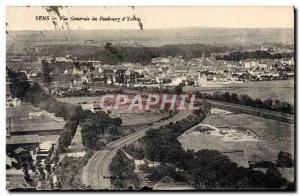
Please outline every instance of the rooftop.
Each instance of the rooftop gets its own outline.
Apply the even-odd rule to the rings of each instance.
[[[32,144],[39,143],[40,141],[40,139],[38,135],[36,134],[32,135],[28,135],[16,136],[11,136],[6,138],[6,141],[7,145],[24,144]]]
[[[36,112],[40,110],[38,109],[37,109],[30,105],[22,105],[17,107],[11,108],[7,108],[6,110],[6,114],[7,118],[10,117],[14,118],[26,116],[30,113],[32,112]]]
[[[54,130],[63,129],[64,125],[63,123],[59,122],[44,115],[38,116],[37,114],[36,118],[32,119],[29,118],[30,114],[36,113],[37,112],[41,112],[41,115],[42,114],[41,110],[30,105],[22,105],[17,107],[11,108],[7,108],[6,114],[7,112],[6,124],[8,128],[9,124],[9,117],[11,117],[10,125],[11,127],[11,132],[20,132],[35,131]]]
[[[22,188],[26,187],[25,186],[24,174],[22,170],[12,169],[7,169],[6,172],[6,185],[7,189]]]

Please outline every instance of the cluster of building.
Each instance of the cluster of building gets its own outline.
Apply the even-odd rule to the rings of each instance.
[[[63,119],[55,117],[55,115],[32,106],[32,105],[21,102],[20,99],[11,97],[10,93],[7,91],[6,108],[6,172],[7,176],[6,177],[7,188],[11,189],[18,188],[30,188],[25,179],[25,171],[20,161],[21,157],[30,154],[34,165],[38,164],[45,165],[45,160],[53,157],[53,153],[57,143],[60,134],[62,133],[65,123]],[[37,175],[36,171],[29,169],[28,174],[32,179]]]
[[[249,59],[238,61],[217,60],[217,56],[227,55],[231,52],[220,53],[213,53],[208,57],[203,55],[197,58],[187,59],[180,56],[176,57],[164,57],[152,58],[151,63],[147,65],[143,65],[138,63],[131,63],[125,62],[113,65],[109,64],[104,64],[96,60],[80,60],[72,55],[52,57],[52,56],[39,56],[32,67],[27,61],[25,66],[18,66],[27,76],[29,79],[42,83],[42,62],[48,62],[54,70],[51,73],[53,78],[52,85],[55,88],[53,93],[62,94],[61,89],[64,88],[71,92],[74,89],[81,89],[86,86],[91,87],[100,84],[113,85],[161,87],[176,86],[180,84],[192,86],[206,86],[223,84],[228,83],[237,83],[250,81],[271,80],[280,80],[287,79],[294,76],[294,58],[266,59]],[[261,46],[260,51],[267,51],[271,54],[276,54],[281,52],[286,53],[292,53],[292,49],[268,46]],[[19,62],[12,62],[14,64]]]

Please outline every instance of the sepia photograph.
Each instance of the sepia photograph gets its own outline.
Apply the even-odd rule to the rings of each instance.
[[[295,27],[296,9],[292,6],[69,6],[10,6],[5,7],[6,69],[6,188],[9,192],[18,191],[153,191],[215,191],[219,192],[232,191],[267,191],[296,192],[296,125],[295,118],[296,108]]]

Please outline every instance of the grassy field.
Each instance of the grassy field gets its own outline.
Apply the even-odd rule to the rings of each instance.
[[[254,133],[262,139],[261,141],[255,141],[233,142],[222,141],[221,137],[199,134],[185,134],[181,135],[178,139],[185,149],[193,149],[197,150],[202,149],[215,149],[221,151],[244,149],[247,156],[249,160],[268,160],[270,161],[275,160],[277,155],[279,151],[287,151],[294,155],[294,125],[278,121],[267,119],[245,114],[231,114],[229,115],[209,116],[201,123],[209,124],[215,126],[224,126],[240,128],[244,128],[249,130]]]
[[[100,102],[100,96],[89,97],[87,96],[83,96],[81,97],[69,97],[61,98],[57,98],[57,100],[61,102],[65,102],[70,103],[76,105],[83,102],[86,102],[90,104],[96,102]]]
[[[113,112],[121,117],[123,122],[122,125],[133,125],[146,124],[154,122],[159,120],[164,117],[168,117],[168,113],[162,113],[158,111],[147,112],[143,111],[130,112],[125,109],[120,109],[122,110],[117,110]],[[58,101],[70,103],[76,105],[79,103],[86,102],[89,104],[91,104],[95,102],[100,102],[100,96],[91,97],[83,96],[81,97],[75,97],[57,98]]]
[[[294,79],[289,80],[266,81],[253,82],[249,82],[232,84],[225,84],[221,86],[209,87],[185,87],[184,91],[199,91],[208,93],[212,93],[216,91],[235,93],[239,95],[243,94],[247,94],[254,99],[258,98],[261,99],[265,99],[269,98],[276,99],[283,101],[285,101],[292,104],[294,103]]]

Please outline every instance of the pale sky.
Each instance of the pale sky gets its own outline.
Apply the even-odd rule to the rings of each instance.
[[[187,27],[208,27],[231,28],[294,28],[294,12],[293,7],[288,7],[133,7],[63,7],[60,11],[60,15],[69,18],[68,23],[69,29],[74,30],[80,29],[89,30],[104,29],[108,30],[113,29],[140,29],[137,21],[133,22],[123,21],[118,22],[90,21],[70,21],[70,17],[95,17],[99,19],[100,16],[105,17],[123,18],[128,16],[132,17],[134,15],[140,18],[144,29],[176,28]],[[54,30],[55,28],[51,17],[57,17],[57,29],[67,29],[65,22],[60,20],[58,15],[54,12],[47,12],[44,7],[20,7],[6,7],[6,14],[7,30],[11,31],[20,30]],[[50,21],[37,21],[35,16],[50,16]]]

